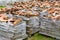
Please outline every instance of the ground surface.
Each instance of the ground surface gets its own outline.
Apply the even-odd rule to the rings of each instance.
[[[0,8],[4,8],[6,6],[0,6]]]
[[[36,34],[30,38],[27,39],[30,40],[54,40],[56,39],[46,36],[45,36],[41,34],[36,33],[38,34]]]

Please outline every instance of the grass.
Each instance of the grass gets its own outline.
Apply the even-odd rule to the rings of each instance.
[[[38,34],[36,34],[30,38],[27,39],[29,40],[56,40],[53,38],[49,37],[36,33]]]
[[[0,6],[0,8],[5,8],[5,6]]]

